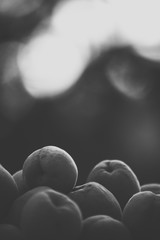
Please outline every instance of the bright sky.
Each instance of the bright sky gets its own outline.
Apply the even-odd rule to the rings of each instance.
[[[160,38],[160,30],[159,26],[160,20],[159,8],[160,4],[160,0],[112,0],[108,1],[102,0],[71,0],[58,5],[54,12],[50,20],[50,27],[35,37],[25,45],[20,47],[18,53],[18,61],[23,83],[27,90],[32,96],[36,97],[55,96],[64,92],[74,84],[82,73],[90,60],[92,46],[99,51],[105,45],[106,48],[117,45],[121,42],[124,44],[131,44],[139,54],[148,58],[159,60],[160,55],[155,51],[155,47],[159,52]]]

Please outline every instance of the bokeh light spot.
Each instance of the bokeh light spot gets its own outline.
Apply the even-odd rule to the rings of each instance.
[[[83,56],[80,50],[71,42],[52,33],[46,33],[46,34],[35,37],[30,43],[26,45],[19,49],[18,60],[19,68],[22,76],[22,80],[26,88],[32,96],[37,97],[55,96],[64,92],[70,88],[74,84],[81,73],[86,64],[86,56]]]

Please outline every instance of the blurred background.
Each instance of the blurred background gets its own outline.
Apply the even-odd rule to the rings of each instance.
[[[118,159],[127,163],[136,174],[141,184],[151,182],[160,182],[160,57],[159,0],[153,0],[74,0],[0,0],[0,163],[12,173],[22,168],[23,163],[27,156],[39,148],[49,145],[55,145],[67,151],[74,159],[79,170],[78,183],[83,183],[92,167],[101,160],[108,159]]]

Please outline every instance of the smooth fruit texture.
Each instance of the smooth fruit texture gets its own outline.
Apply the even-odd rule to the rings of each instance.
[[[0,239],[3,240],[27,240],[22,234],[20,230],[20,228],[19,230],[16,226],[8,224],[0,224]]]
[[[141,185],[141,191],[150,191],[156,194],[160,194],[160,183],[146,183],[148,184]]]
[[[54,189],[63,193],[67,193],[71,191],[75,185],[77,181],[78,175],[78,170],[76,165],[74,161],[70,155],[64,150],[58,147],[54,146],[46,146],[42,148],[35,151],[27,157],[28,158],[24,161],[23,168],[23,175],[26,181],[27,185],[31,188],[33,188],[39,186],[48,186]]]
[[[103,160],[93,167],[93,168],[90,172],[87,178],[87,182],[93,181],[97,182],[101,184],[114,194],[120,204],[121,208],[123,209],[125,205],[128,201],[133,195],[134,194],[140,191],[140,185],[137,177],[132,170],[127,164],[122,161],[118,160]]]
[[[78,186],[75,187],[73,191],[68,194],[69,197],[77,203],[80,208],[82,212],[83,218],[84,219],[91,216],[99,214],[105,214],[119,220],[121,219],[122,213],[120,206],[117,200],[112,193],[100,184],[95,182],[89,182],[82,185]]]
[[[12,204],[18,196],[19,195],[17,186],[11,174],[1,165],[0,166],[0,223],[5,218]]]
[[[23,176],[23,174],[22,170],[20,170],[16,172],[12,175],[17,185],[18,190],[20,195],[24,194],[24,193],[30,189],[28,187]]]
[[[83,226],[80,238],[80,240],[131,240],[131,236],[129,231],[126,227],[122,222],[115,219],[109,216],[105,215],[97,215],[86,218],[84,221],[83,219]]]
[[[18,227],[20,226],[20,222],[23,209],[24,209],[25,205],[30,198],[36,193],[38,192],[45,191],[47,189],[51,189],[48,187],[38,187],[28,191],[22,195],[17,198],[12,205],[12,206],[7,216],[6,221],[8,223],[14,225]]]
[[[39,192],[35,194],[28,200],[23,209],[21,217],[20,226],[21,229],[28,239],[33,240],[37,239],[38,240],[65,240],[67,239],[71,240],[75,240],[79,237],[82,227],[82,217],[81,212],[77,204],[64,194],[63,194],[52,189],[46,189],[46,190]]]
[[[140,192],[132,196],[132,197],[128,202],[125,207],[123,213],[123,217],[122,219],[125,225],[127,226],[131,233],[134,238],[134,239],[139,240],[159,240],[160,238],[160,195],[158,194],[154,194],[153,192],[149,191],[143,191],[145,192]]]

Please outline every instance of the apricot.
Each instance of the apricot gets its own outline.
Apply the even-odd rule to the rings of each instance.
[[[117,160],[103,160],[94,166],[92,170],[90,172],[87,178],[87,182],[93,181],[97,182],[101,184],[114,194],[120,204],[122,211],[125,205],[128,201],[133,195],[134,194],[140,191],[140,184],[137,177],[130,167],[125,163],[123,161]]]
[[[111,217],[106,215],[97,215],[86,218],[84,221],[83,219],[83,226],[82,231],[80,236],[80,240],[131,240],[131,236],[129,231],[125,225],[122,222]]]
[[[18,189],[13,177],[12,176],[1,164],[0,166],[0,222],[4,222],[3,221],[7,214],[11,206],[17,197],[19,196]]]
[[[10,209],[6,218],[6,222],[9,224],[16,225],[14,226],[20,227],[20,223],[22,212],[27,202],[34,194],[38,192],[44,191],[51,188],[47,187],[41,186],[43,187],[37,187],[26,192],[18,197],[13,203]]]
[[[39,186],[47,186],[52,188],[63,193],[69,193],[73,188],[76,184],[78,176],[78,170],[74,160],[72,158],[66,151],[58,147],[54,146],[46,146],[42,148],[37,150],[30,154],[24,162],[23,167],[23,175],[27,184],[30,188],[33,188]]]
[[[80,210],[77,204],[64,194],[56,191],[52,189],[45,189],[47,190],[37,192],[28,200],[23,209],[21,216],[20,223],[20,227],[22,231],[27,237],[28,239],[33,240],[37,239],[38,240],[54,240],[52,239],[60,240],[64,240],[68,239],[71,240],[75,240],[79,237],[82,227],[82,215]]]
[[[160,194],[156,194],[150,191],[142,191],[144,192],[140,192],[133,195],[126,205],[123,211],[122,220],[127,227],[130,231],[134,239],[139,240],[159,240],[160,238]]]
[[[120,206],[117,200],[112,193],[103,186],[100,184],[96,182],[89,182],[82,185],[78,186],[75,187],[72,192],[71,191],[68,195],[71,199],[77,203],[80,208],[82,212],[83,218],[84,219],[93,215],[104,214],[108,215],[116,219],[120,220],[122,215],[121,207]]]

